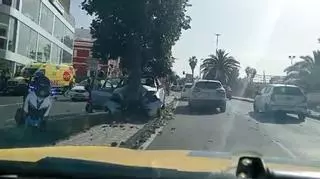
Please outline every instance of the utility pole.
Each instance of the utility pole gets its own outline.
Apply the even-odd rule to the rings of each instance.
[[[218,50],[219,40],[219,36],[221,36],[221,34],[215,34],[216,36],[216,52]]]
[[[294,60],[296,56],[289,56],[289,58],[291,61],[291,65],[293,65],[293,58]]]

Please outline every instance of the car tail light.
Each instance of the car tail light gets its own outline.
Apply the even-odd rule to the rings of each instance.
[[[275,101],[275,95],[273,93],[271,96],[271,101]]]
[[[217,89],[216,91],[221,94],[225,94],[225,90],[221,89]]]

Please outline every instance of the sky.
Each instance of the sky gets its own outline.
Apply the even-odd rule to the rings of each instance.
[[[244,69],[249,66],[257,69],[258,74],[275,75],[286,75],[283,71],[291,63],[288,55],[297,56],[293,61],[300,61],[299,56],[312,55],[312,51],[319,49],[320,45],[317,40],[320,36],[320,23],[318,23],[320,16],[319,10],[320,4],[320,0],[190,0],[192,7],[189,8],[187,14],[192,17],[191,25],[191,29],[183,32],[179,40],[173,48],[173,54],[176,59],[173,68],[180,76],[184,72],[191,73],[188,61],[188,57],[195,56],[199,59],[199,61],[194,74],[199,74],[199,66],[201,59],[205,58],[210,54],[215,53],[216,45],[216,33],[220,33],[218,48],[226,50],[229,54],[239,61],[241,65],[240,71],[242,76],[244,75]],[[71,11],[72,15],[76,18],[76,27],[80,27],[89,28],[92,18],[79,8],[81,0],[72,0]]]

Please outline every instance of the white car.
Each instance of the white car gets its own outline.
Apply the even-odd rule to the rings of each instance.
[[[220,108],[220,112],[225,112],[226,110],[226,92],[222,85],[220,81],[212,80],[200,80],[196,82],[195,82],[191,90],[190,96],[188,101],[190,110],[192,111],[194,109],[198,107],[205,107]]]
[[[193,85],[192,83],[186,83],[183,88],[182,92],[181,93],[181,99],[188,99],[190,95],[191,89]]]
[[[278,114],[283,114],[290,113],[297,114],[300,120],[305,119],[307,112],[307,97],[300,88],[294,85],[275,84],[271,84],[262,89],[261,91],[257,92],[253,105],[254,112],[263,112],[267,113],[271,112],[275,112]]]
[[[89,92],[84,88],[86,87],[81,85],[77,86],[76,84],[76,86],[72,88],[72,89],[67,92],[67,94],[71,99],[72,101],[81,100],[88,100],[89,98]]]

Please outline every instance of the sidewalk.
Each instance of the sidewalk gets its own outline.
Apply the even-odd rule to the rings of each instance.
[[[320,113],[309,109],[308,112],[307,117],[320,120]],[[239,101],[244,101],[252,103],[254,102],[254,99],[250,98],[246,98],[233,96],[232,99],[241,100]]]

